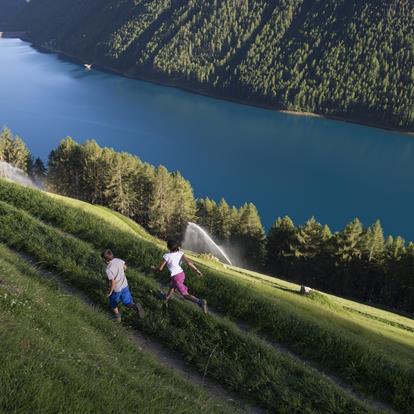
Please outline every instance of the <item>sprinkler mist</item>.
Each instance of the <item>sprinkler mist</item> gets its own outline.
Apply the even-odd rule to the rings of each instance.
[[[191,222],[189,222],[186,229],[183,243],[182,244],[183,248],[189,250],[200,253],[210,253],[219,257],[219,259],[224,259],[228,264],[232,265],[231,261],[223,249],[214,242],[214,241],[205,230],[196,224]]]
[[[38,185],[22,170],[13,166],[8,163],[4,161],[0,161],[0,178],[4,178],[8,180],[13,181],[22,185],[31,187],[40,188],[40,185]]]

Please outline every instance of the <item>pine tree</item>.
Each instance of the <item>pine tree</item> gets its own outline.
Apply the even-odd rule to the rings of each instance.
[[[92,203],[103,203],[104,196],[105,174],[107,171],[107,166],[102,165],[102,150],[94,140],[86,141],[81,147],[81,169],[82,173],[81,180],[81,190],[82,198]]]
[[[267,257],[266,261],[267,265],[272,271],[286,273],[291,263],[291,259],[297,247],[296,229],[294,224],[290,217],[286,216],[282,218],[278,218],[269,230],[267,240]]]
[[[385,243],[385,250],[387,257],[387,258],[395,260],[400,260],[405,252],[405,241],[399,235],[395,238],[391,237],[393,236],[388,236]]]
[[[143,226],[148,227],[150,213],[149,211],[152,198],[155,175],[155,170],[150,164],[144,163],[139,169],[134,172],[133,183],[133,189],[136,196],[133,208],[134,214],[134,219]]]
[[[231,210],[227,202],[222,198],[220,202],[214,210],[213,215],[213,229],[212,234],[221,242],[228,242],[231,236],[232,224]]]
[[[231,207],[229,214],[230,232],[230,236],[229,238],[230,242],[234,239],[237,234],[240,222],[240,213],[238,209],[234,206]]]
[[[367,231],[364,235],[362,243],[363,243],[363,256],[370,262],[379,262],[383,260],[384,256],[384,237],[382,228],[380,223],[378,219]]]
[[[188,223],[194,221],[195,217],[196,209],[195,201],[192,187],[188,181],[184,179],[180,173],[177,172],[172,175],[172,186],[173,208],[173,212],[168,231],[168,236],[177,240],[181,240],[186,227]]]
[[[260,268],[264,264],[266,253],[266,241],[265,232],[258,213],[257,209],[253,203],[245,203],[240,210],[240,220],[237,235],[237,239],[243,251],[245,260],[249,265]]]
[[[50,153],[49,158],[48,185],[49,189],[58,193],[76,198],[80,198],[80,179],[82,175],[81,166],[81,152],[80,147],[71,137],[67,137],[60,142],[58,147]]]
[[[165,167],[161,166],[156,169],[154,178],[153,191],[151,197],[149,208],[149,217],[148,228],[156,235],[165,239],[168,235],[168,232],[170,228],[171,219],[174,213],[175,207],[173,192],[173,185],[171,176]]]
[[[363,234],[364,230],[361,222],[356,218],[350,223],[345,227],[343,231],[336,234],[334,238],[335,247],[334,248],[336,257],[342,262],[348,262],[356,258],[361,258],[362,254],[362,242]]]
[[[107,181],[105,187],[104,195],[108,206],[126,216],[132,217],[133,213],[133,208],[135,201],[135,195],[133,191],[132,178],[134,169],[137,164],[135,157],[125,153],[119,153],[113,152],[112,157],[107,176]]]
[[[216,201],[212,200],[207,197],[206,199],[201,199],[197,200],[196,209],[196,213],[198,224],[206,230],[210,234],[214,236],[214,220],[216,212],[217,206]]]
[[[0,160],[8,163],[15,167],[20,169],[27,173],[30,166],[30,153],[22,139],[17,136],[13,136],[12,132],[8,128],[4,128],[0,134]]]
[[[304,226],[300,226],[296,234],[297,243],[298,243],[295,253],[296,257],[301,257],[305,259],[310,259],[314,258],[319,255],[323,250],[325,242],[331,238],[331,232],[327,226],[322,227],[320,223],[316,221],[314,217],[313,217],[307,221]]]

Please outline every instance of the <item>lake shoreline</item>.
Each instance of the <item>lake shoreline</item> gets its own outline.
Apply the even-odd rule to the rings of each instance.
[[[215,99],[222,100],[248,106],[269,110],[275,112],[296,116],[317,118],[349,123],[397,133],[414,137],[414,132],[403,128],[398,128],[367,121],[355,118],[336,115],[329,115],[303,111],[298,111],[251,100],[239,98],[225,94],[214,93],[211,89],[193,85],[185,81],[158,77],[143,73],[133,74],[99,63],[92,62],[92,67],[114,74],[129,78],[152,83],[157,85],[175,88],[187,92]],[[54,53],[63,58],[68,58],[80,64],[85,64],[85,61],[80,56],[74,55],[64,51],[47,46],[38,44],[26,36],[20,39],[31,43],[31,46],[40,51],[47,53]]]

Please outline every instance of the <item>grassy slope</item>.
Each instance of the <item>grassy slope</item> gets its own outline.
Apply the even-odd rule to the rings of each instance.
[[[36,269],[23,261],[0,243],[0,333],[2,352],[0,371],[0,408],[1,412],[82,413],[136,412],[155,413],[177,412],[184,413],[218,413],[235,412],[221,401],[212,398],[200,389],[183,380],[138,349],[123,328],[108,320],[104,314],[84,304],[78,299],[65,294],[53,282],[45,280]]]
[[[410,401],[414,395],[414,391],[411,384],[412,372],[404,369],[413,366],[413,321],[403,317],[328,295],[318,294],[308,298],[301,297],[295,292],[297,286],[280,280],[234,268],[228,269],[213,262],[202,261],[206,272],[209,276],[206,281],[188,280],[197,291],[208,291],[208,283],[220,274],[220,278],[229,285],[241,287],[234,293],[236,297],[236,304],[225,303],[224,310],[230,318],[250,322],[255,332],[268,334],[301,356],[317,362],[322,371],[332,371],[337,374],[336,369],[345,367],[345,371],[339,373],[345,381],[367,394],[379,395],[371,382],[376,382],[378,387],[383,386],[384,400],[401,409],[402,412],[410,412]],[[154,239],[146,234],[142,228],[125,218],[106,209],[99,208],[74,200],[66,199],[67,203],[85,209],[114,226],[139,239]],[[132,238],[126,248],[130,248],[137,254],[136,261],[141,260]],[[346,357],[350,360],[343,366],[335,365],[337,358],[339,362]],[[35,216],[45,214],[33,207],[28,207]],[[224,289],[220,295],[229,302],[231,298]],[[86,234],[82,235],[94,243],[95,234]],[[209,299],[213,299],[214,291],[210,291]],[[262,311],[262,315],[256,311],[256,307]],[[96,237],[101,237],[95,228]],[[161,242],[155,244],[162,246]]]
[[[189,253],[193,260],[206,266],[218,271],[231,278],[236,278],[238,282],[243,281],[248,284],[250,289],[254,289],[270,298],[276,302],[283,301],[294,309],[299,310],[305,318],[310,318],[320,323],[322,318],[324,323],[328,325],[334,325],[348,331],[351,334],[363,337],[373,345],[394,356],[401,359],[403,363],[414,364],[414,320],[394,313],[331,295],[319,292],[309,297],[298,296],[299,286],[284,280],[239,268],[226,266],[200,258]],[[73,206],[78,207],[103,219],[122,230],[133,232],[138,236],[151,241],[164,248],[165,243],[148,234],[141,226],[132,220],[118,213],[104,207],[95,206],[76,200],[61,196],[51,195]]]
[[[369,349],[386,355],[392,360],[406,366],[414,366],[414,320],[397,314],[342,298],[319,292],[309,297],[298,296],[299,286],[284,280],[239,268],[227,266],[195,256],[189,253],[193,260],[205,266],[215,270],[240,283],[245,283],[248,287],[269,298],[278,305],[283,307],[293,314],[299,314],[301,318],[309,321],[324,330],[333,330],[364,343]],[[109,209],[61,196],[51,195],[69,204],[78,207],[101,218],[123,230],[134,232],[137,236],[151,241],[159,246],[165,248],[165,243],[151,236],[138,224],[132,220],[120,214]],[[256,333],[260,333],[260,326],[256,326],[251,329]]]
[[[128,276],[132,291],[137,294],[147,310],[147,318],[141,321],[133,314],[125,316],[124,321],[133,327],[156,337],[166,346],[178,352],[199,371],[215,379],[228,388],[254,400],[260,405],[271,412],[288,413],[364,413],[373,412],[362,403],[356,400],[327,379],[286,355],[282,354],[253,335],[248,335],[227,320],[216,316],[205,317],[194,305],[180,301],[173,301],[167,310],[163,309],[157,295],[159,284],[145,275],[137,268],[129,266]],[[56,223],[57,228],[43,223],[31,215],[4,202],[0,202],[0,239],[15,249],[22,251],[56,272],[68,283],[82,290],[95,304],[108,307],[103,287],[102,264],[97,249],[79,238],[66,234],[64,228]],[[49,222],[60,218],[91,233],[99,238],[101,244],[107,244],[108,236],[112,241],[118,237],[114,228],[107,229],[103,221],[94,219],[61,203],[51,202],[45,195],[13,186],[0,184],[1,189],[11,188],[13,193],[1,194],[1,200],[15,196],[23,196],[27,209],[31,205]],[[143,261],[157,253],[142,245],[143,251],[134,251],[136,260]],[[124,242],[133,248],[134,244],[122,233]],[[85,223],[84,218],[91,219],[90,224]],[[45,202],[50,206],[45,210]]]

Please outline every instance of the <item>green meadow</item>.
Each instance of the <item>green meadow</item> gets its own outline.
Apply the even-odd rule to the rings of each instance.
[[[86,304],[62,290],[56,282],[45,279],[36,267],[24,261],[4,245],[0,244],[0,334],[2,351],[0,371],[0,410],[5,413],[79,413],[130,412],[163,413],[175,412],[186,413],[230,413],[238,410],[217,398],[213,398],[198,387],[190,383],[143,352],[139,350],[129,334],[125,335],[125,329],[111,322],[103,312]]]
[[[188,253],[202,270],[205,277],[197,278],[188,271],[188,282],[191,292],[208,299],[212,314],[206,317],[194,305],[175,299],[166,310],[157,297],[160,288],[168,282],[168,274],[155,275],[148,269],[159,262],[165,243],[147,234],[142,227],[118,213],[79,201],[26,188],[0,180],[0,241],[15,251],[22,252],[84,293],[97,306],[97,310],[86,310],[80,305],[73,309],[73,299],[60,297],[57,289],[48,286],[50,301],[67,300],[71,308],[66,310],[65,306],[46,306],[42,301],[32,313],[24,306],[16,306],[1,302],[1,317],[31,329],[36,327],[23,318],[42,311],[59,321],[56,327],[49,328],[48,335],[58,336],[61,328],[69,336],[69,328],[78,326],[67,319],[80,317],[77,312],[90,312],[90,320],[101,320],[106,330],[95,335],[103,340],[96,347],[108,346],[110,339],[103,334],[122,330],[104,319],[99,309],[107,309],[104,278],[99,254],[102,249],[109,247],[129,264],[128,276],[133,293],[139,297],[147,311],[147,318],[141,321],[132,314],[126,314],[125,324],[156,338],[167,348],[179,353],[184,360],[225,387],[251,400],[268,412],[287,413],[355,413],[384,412],[389,408],[402,413],[411,413],[414,405],[414,322],[411,318],[319,292],[306,296],[299,295],[299,286],[276,278],[228,266]],[[1,254],[4,277],[20,287],[22,283],[43,284],[35,271],[22,271],[17,257],[2,247]],[[192,392],[184,382],[177,381],[173,391],[165,385],[165,397],[170,392],[185,393],[197,398],[196,409],[212,412],[220,409],[199,390]],[[89,377],[87,369],[79,378],[78,387],[94,389],[94,375]],[[21,336],[4,333],[11,349],[18,349],[25,344]],[[77,346],[86,358],[96,342],[85,337]],[[42,380],[53,386],[54,365],[43,371]],[[30,347],[34,353],[28,355],[35,367],[43,359],[36,356],[36,347]],[[103,358],[102,373],[112,375],[110,362]],[[122,358],[140,357],[131,346]],[[22,384],[29,384],[32,373],[22,372]],[[5,387],[7,401],[13,401],[13,387]],[[127,399],[125,404],[147,404],[136,396],[136,400]],[[160,413],[165,408],[160,395]],[[143,391],[150,401],[151,391]],[[175,412],[185,412],[178,404]],[[129,381],[138,381],[133,374]],[[164,387],[160,379],[160,394]],[[145,411],[152,412],[156,404]]]

